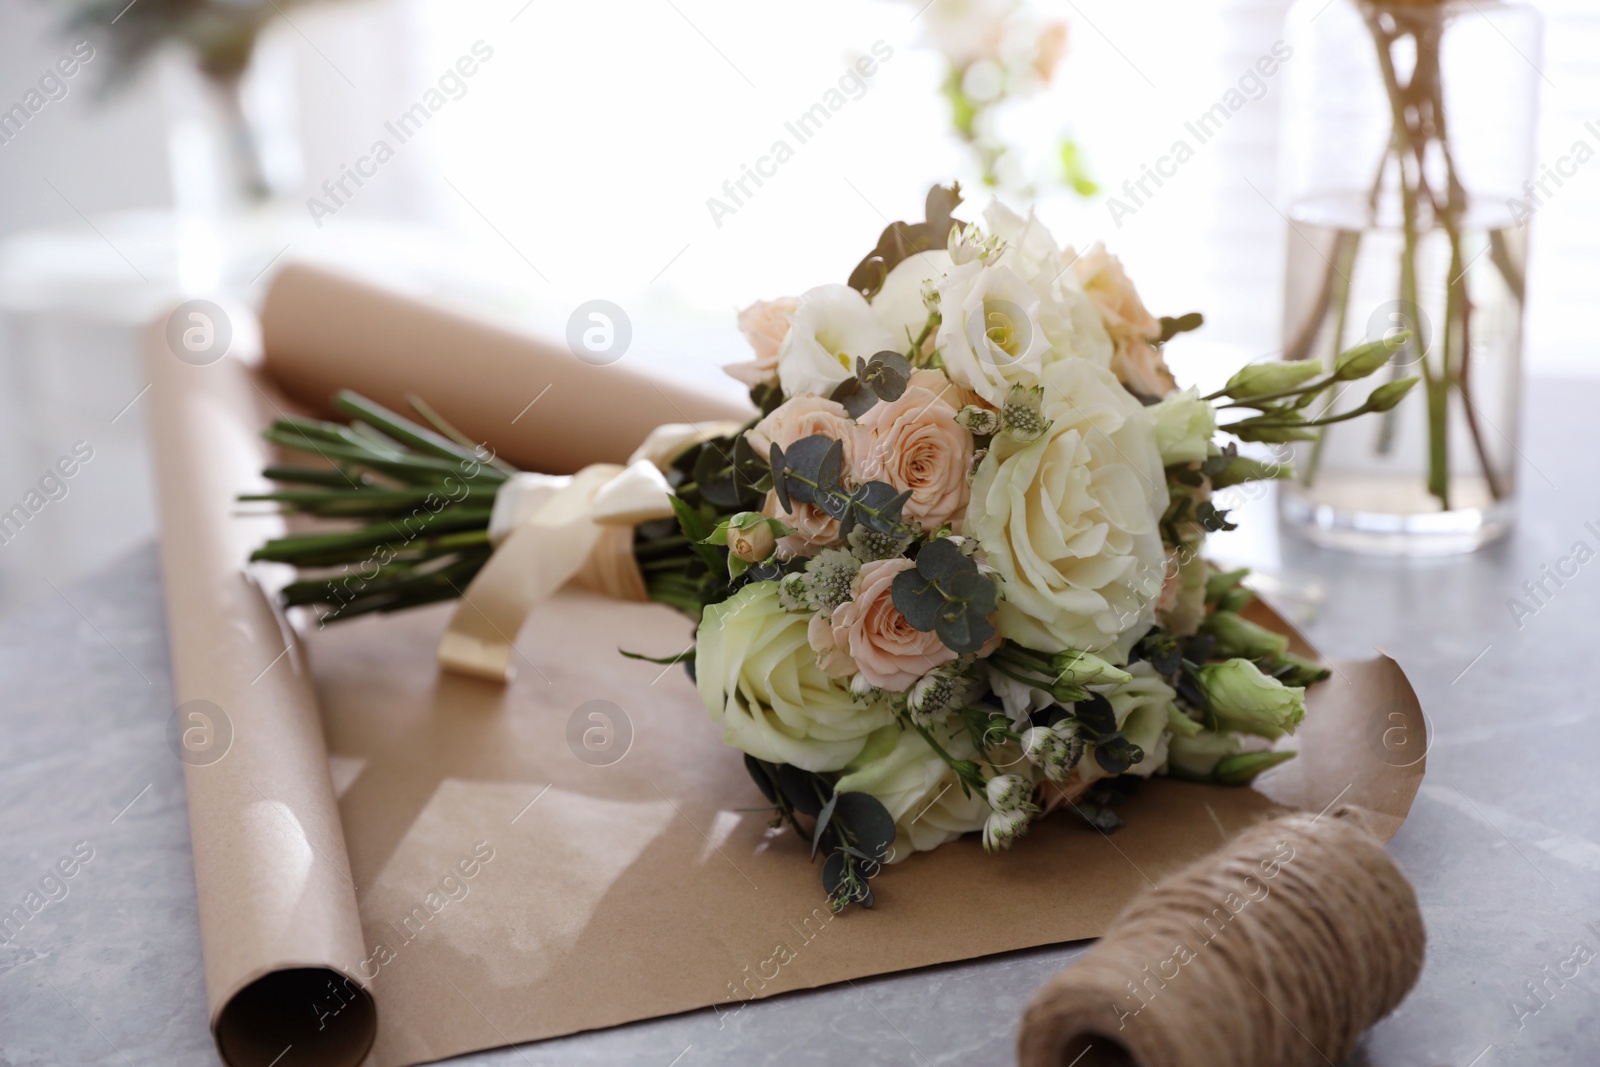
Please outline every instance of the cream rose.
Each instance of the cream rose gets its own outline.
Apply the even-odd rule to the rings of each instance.
[[[799,298],[786,297],[770,301],[758,301],[739,313],[737,321],[738,327],[754,351],[755,359],[725,366],[724,371],[750,388],[777,377],[779,347],[791,329],[791,316],[799,307]]]
[[[762,760],[785,763],[816,772],[840,770],[861,753],[869,734],[893,721],[887,704],[870,705],[851,697],[847,688],[823,672],[807,639],[807,619],[780,607],[775,582],[757,582],[746,586],[726,601],[706,608],[697,632],[696,671],[698,689],[713,718],[722,725],[724,742]]]
[[[1176,389],[1176,382],[1153,343],[1160,335],[1160,323],[1145,307],[1120,261],[1097,242],[1087,253],[1077,259],[1073,266],[1087,293],[1097,307],[1115,346],[1112,369],[1123,383],[1138,393],[1155,398],[1161,398]]]
[[[931,850],[968,832],[981,830],[991,810],[984,793],[975,791],[970,797],[942,758],[931,748],[919,732],[908,729],[880,738],[892,738],[893,745],[883,752],[876,752],[881,740],[875,737],[872,746],[835,784],[835,792],[865,792],[882,802],[895,822],[896,836],[886,862],[899,862],[915,852]],[[975,760],[979,757],[966,733],[935,725],[930,730],[953,758]],[[1008,747],[990,751],[989,758],[1012,773],[1030,775],[1032,770],[1019,753],[1006,754]]]
[[[845,285],[832,284],[815,287],[802,295],[792,316],[792,326],[781,342],[777,355],[778,378],[786,396],[807,395],[829,396],[840,382],[854,375],[856,358],[870,358],[878,351],[900,348],[894,335],[881,324],[863,295]]]
[[[1141,576],[1161,574],[1165,559],[1158,523],[1169,502],[1151,415],[1106,371],[1080,359],[1050,364],[1044,375],[1044,416],[1053,421],[1047,434],[1026,446],[1005,435],[996,438],[974,479],[966,524],[1003,580],[998,622],[1000,633],[1027,647],[1052,653],[1068,647],[1105,654],[1119,664],[1150,626],[1159,585]]]
[[[870,447],[870,436],[837,402],[815,395],[799,395],[786,401],[746,432],[747,439],[758,455],[766,457],[774,443],[786,450],[796,442],[810,436],[820,435],[841,441],[843,450],[843,481],[848,487],[860,484],[862,458]],[[813,504],[793,501],[793,510],[784,510],[773,492],[768,497],[763,513],[783,521],[795,529],[794,533],[778,539],[778,551],[781,558],[808,555],[839,541],[839,523]]]
[[[915,566],[912,561],[902,558],[872,561],[862,565],[854,598],[833,611],[831,625],[833,644],[847,653],[862,676],[872,685],[893,692],[903,692],[930,670],[956,659],[958,654],[946,646],[933,631],[916,631],[892,602],[892,583],[896,575]]]
[[[974,450],[972,434],[955,420],[962,404],[962,394],[941,372],[919,369],[911,374],[906,390],[897,401],[876,403],[858,422],[871,436],[861,463],[861,480],[881,480],[912,494],[903,507],[903,517],[930,533],[951,522],[957,533],[970,490],[967,472]]]

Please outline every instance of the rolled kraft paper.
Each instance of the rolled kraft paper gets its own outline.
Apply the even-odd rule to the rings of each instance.
[[[293,1047],[291,1063],[350,1067],[364,1059],[378,1031],[373,998],[344,966],[365,956],[356,899],[315,698],[300,646],[266,590],[241,565],[253,545],[283,529],[276,515],[241,516],[235,495],[265,489],[258,476],[265,452],[254,425],[239,419],[239,410],[256,410],[267,420],[276,402],[254,383],[245,360],[234,354],[204,366],[175,357],[162,320],[146,341],[162,528],[162,561],[176,706],[167,736],[177,758],[183,759],[211,1026],[223,1059],[233,1067],[267,1067]],[[235,352],[252,348],[250,314],[231,314]]]
[[[582,361],[564,346],[495,326],[319,268],[291,263],[274,278],[261,313],[266,370],[289,396],[313,410],[327,410],[329,397],[341,388],[354,390],[397,410],[405,410],[407,394],[417,395],[475,441],[487,441],[501,457],[524,470],[569,474],[592,462],[621,463],[660,424],[748,419],[752,409],[634,371],[628,364],[644,355],[627,353],[616,363],[599,367]]]
[[[1042,987],[1026,1010],[1018,1037],[1020,1067],[1297,1067],[1344,1062],[1363,1031],[1398,1006],[1421,974],[1425,932],[1413,890],[1368,827],[1362,810],[1348,806],[1330,815],[1293,814],[1259,823],[1216,852],[1134,899],[1085,957]]]

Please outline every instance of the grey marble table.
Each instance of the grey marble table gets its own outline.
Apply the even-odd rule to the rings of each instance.
[[[1382,646],[1412,677],[1434,727],[1428,775],[1391,851],[1417,887],[1429,929],[1428,960],[1420,984],[1401,1008],[1372,1031],[1351,1062],[1398,1067],[1600,1064],[1600,672],[1600,562],[1559,564],[1581,542],[1600,550],[1600,471],[1594,465],[1599,384],[1534,382],[1520,469],[1524,518],[1509,541],[1471,557],[1407,562],[1337,555],[1301,545],[1286,534],[1252,550],[1269,575],[1306,594],[1290,608],[1323,653],[1350,658]],[[172,702],[156,552],[149,547],[26,616],[0,621],[0,913],[37,891],[50,902],[0,945],[0,1065],[212,1064],[181,768],[164,739]],[[708,1064],[995,1064],[1011,1062],[1015,1020],[1035,987],[1084,950],[1069,944],[754,1002],[732,1017],[710,1010],[463,1058],[473,1065],[617,1064],[686,1067]],[[1249,521],[1270,530],[1271,513],[1259,504]],[[1536,610],[1517,619],[1507,602],[1515,596]],[[1544,581],[1537,605],[1522,586]],[[1570,577],[1546,578],[1560,564]]]

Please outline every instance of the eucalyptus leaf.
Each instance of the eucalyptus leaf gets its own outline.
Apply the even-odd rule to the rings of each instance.
[[[841,794],[835,793],[822,808],[816,819],[812,837],[811,850],[811,859],[814,861],[820,844],[838,805]]]
[[[1144,752],[1139,746],[1129,741],[1121,732],[1121,730],[1095,743],[1094,753],[1096,761],[1107,773],[1114,775],[1121,774],[1144,759]]]
[[[778,794],[777,787],[768,773],[766,767],[757,759],[747,753],[744,757],[744,764],[748,773],[759,789],[769,802],[776,804],[778,800]]]
[[[915,570],[905,570],[896,575],[891,586],[891,594],[895,606],[914,629],[923,632],[933,631],[937,622],[939,612],[944,602],[943,596],[932,583]]]
[[[959,607],[948,604],[941,613],[934,630],[945,645],[953,651],[963,654],[973,654],[981,650],[995,634],[995,628],[986,617],[973,611],[966,604]]]
[[[773,778],[795,811],[811,816],[818,815],[826,800],[818,798],[817,784],[821,786],[823,797],[831,796],[832,788],[826,780],[788,764],[772,764]]]
[[[869,411],[877,402],[879,397],[873,390],[864,385],[859,377],[851,377],[839,383],[829,398],[841,404],[852,419],[859,419]]]
[[[779,502],[785,512],[793,513],[794,509],[787,487],[787,479],[783,476],[786,468],[786,456],[778,444],[774,442],[769,451],[769,464],[773,479],[773,487]]]
[[[825,857],[821,876],[822,884],[828,896],[837,899],[847,879],[849,861],[845,852],[834,852]]]
[[[1076,704],[1074,708],[1074,717],[1082,729],[1094,740],[1116,733],[1117,727],[1114,711],[1109,701],[1102,695],[1092,694],[1089,698]]]
[[[833,820],[845,828],[855,842],[855,846],[866,853],[872,862],[881,864],[885,860],[896,837],[894,817],[876,797],[862,792],[835,793],[836,809]]]

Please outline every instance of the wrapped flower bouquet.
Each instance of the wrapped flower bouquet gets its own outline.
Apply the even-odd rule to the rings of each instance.
[[[743,425],[662,426],[625,467],[598,465],[566,478],[515,472],[414,401],[424,426],[348,393],[334,401],[352,423],[281,419],[267,436],[325,461],[266,472],[287,488],[258,498],[355,526],[280,537],[255,554],[301,568],[285,600],[322,607],[324,621],[463,597],[439,654],[446,667],[503,677],[516,627],[532,604],[575,576],[614,593],[666,602],[698,620],[695,648],[659,662],[684,661],[726,743],[739,749],[777,824],[807,836],[835,906],[873,903],[869,880],[884,865],[976,832],[987,850],[1008,848],[1043,814],[1065,808],[1105,832],[1121,824],[1111,807],[1132,781],[1158,774],[1236,786],[1294,754],[1271,746],[1304,718],[1304,691],[1327,673],[1288,651],[1289,638],[1245,619],[1244,572],[1216,572],[1199,554],[1208,532],[1232,527],[1212,493],[1246,481],[1287,476],[1285,465],[1240,454],[1238,442],[1282,442],[1311,437],[1316,397],[1385,366],[1404,336],[1349,350],[1326,372],[1318,362],[1253,363],[1208,397],[1176,386],[1161,349],[1201,317],[1153,317],[1116,259],[1097,245],[1081,256],[1060,247],[1038,222],[992,203],[979,223],[955,220],[959,190],[934,188],[922,222],[891,224],[846,281],[749,308],[738,319],[755,357],[727,369],[749,387],[759,414]],[[1415,379],[1385,383],[1343,420],[1394,406]]]

